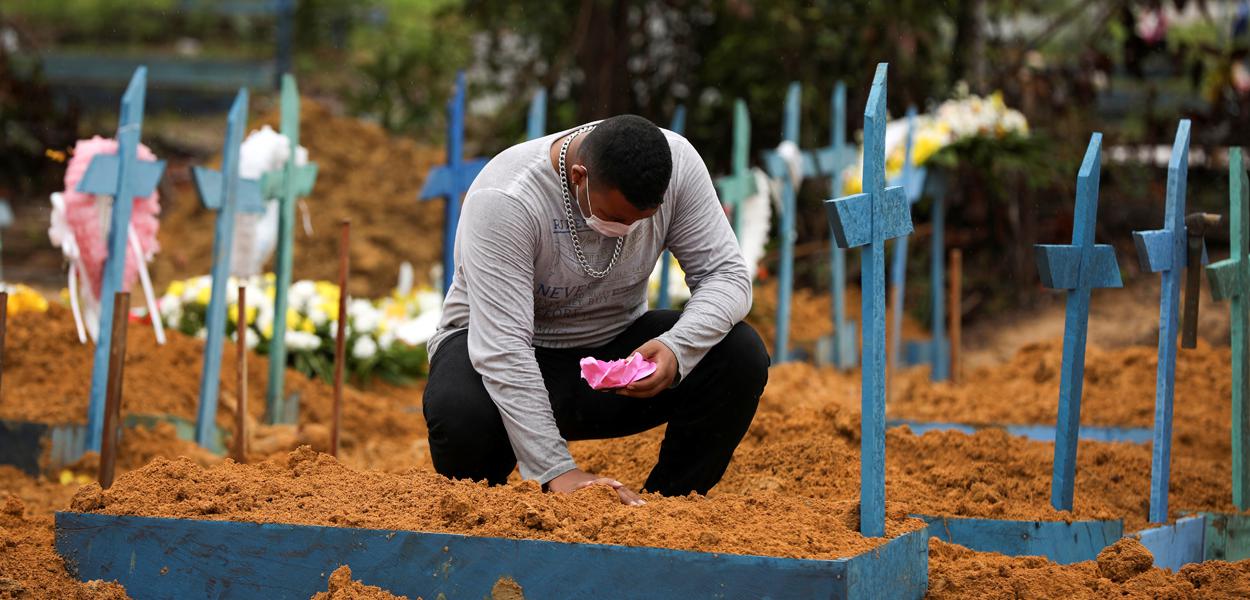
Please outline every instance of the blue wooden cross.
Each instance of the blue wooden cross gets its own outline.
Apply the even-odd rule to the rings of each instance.
[[[228,281],[236,216],[237,211],[259,214],[265,212],[258,181],[242,179],[239,174],[239,153],[247,120],[248,102],[248,91],[244,88],[239,90],[228,114],[221,172],[199,167],[192,168],[194,182],[202,203],[206,208],[217,213],[214,234],[210,301],[206,317],[206,331],[207,335],[199,393],[200,397],[196,427],[196,442],[207,449],[215,436],[217,407],[223,346],[226,329],[226,311],[229,300]],[[285,335],[285,331],[274,328],[274,337]]]
[[[128,244],[128,235],[134,199],[150,196],[156,188],[165,166],[164,161],[141,160],[137,155],[144,111],[147,69],[141,65],[134,73],[122,97],[117,135],[118,150],[115,155],[95,155],[78,186],[79,192],[112,196],[114,200],[107,239],[108,254],[103,268],[100,301],[100,327],[94,354],[87,420],[86,449],[97,452],[101,449],[107,385],[114,297],[121,289]]]
[[[741,238],[743,204],[747,198],[757,193],[755,177],[751,173],[749,165],[750,125],[748,109],[744,100],[736,99],[734,107],[733,137],[730,175],[717,178],[715,182],[721,201],[732,208],[732,226],[740,242]]]
[[[1072,509],[1081,400],[1090,296],[1093,288],[1121,287],[1122,283],[1113,246],[1094,243],[1100,173],[1101,133],[1093,133],[1078,174],[1076,206],[1072,245],[1035,245],[1035,259],[1043,285],[1050,288],[1067,290],[1067,298],[1052,484],[1052,506],[1059,511]]]
[[[264,198],[276,198],[279,205],[279,221],[275,265],[275,283],[273,332],[286,332],[288,297],[292,277],[295,206],[298,198],[310,195],[317,176],[317,164],[296,165],[296,158],[300,140],[300,100],[294,76],[286,73],[282,79],[281,104],[281,132],[289,142],[289,157],[281,170],[266,172],[262,177],[261,184]],[[269,347],[269,378],[266,393],[266,421],[272,424],[289,420],[284,395],[284,383],[287,361],[285,333],[272,336]]]
[[[892,298],[891,296],[892,319],[890,337],[889,371],[892,377],[897,371],[902,344],[901,332],[903,319],[903,304],[909,243],[909,236],[902,236],[895,240],[891,274]],[[920,199],[923,191],[926,169],[914,166],[913,153],[915,138],[917,109],[911,105],[907,111],[907,129],[905,141],[903,168],[897,182],[903,186],[909,207],[915,205]]]
[[[657,309],[668,309],[671,305],[670,279],[671,263],[671,254],[667,249],[662,252],[661,259],[659,285],[657,295]],[[682,135],[684,131],[686,109],[684,105],[677,105],[669,130]]]
[[[1144,272],[1161,272],[1161,290],[1156,390],[1149,518],[1154,523],[1167,523],[1174,392],[1181,280],[1187,257],[1186,200],[1190,120],[1180,120],[1169,164],[1164,229],[1133,232],[1138,258]]]
[[[846,369],[853,368],[857,363],[855,352],[855,336],[856,324],[846,318],[845,305],[845,250],[831,242],[831,294],[833,333],[821,342],[829,347],[827,352],[821,352],[820,360],[828,360],[837,368]],[[832,195],[840,195],[843,187],[843,170],[856,160],[856,148],[846,142],[846,89],[843,81],[838,81],[832,94],[831,103],[831,142],[829,146],[815,151],[819,172],[830,176]]]
[[[535,139],[544,136],[546,131],[547,89],[541,86],[535,93],[532,99],[528,113],[527,120],[527,139]]]
[[[1248,253],[1247,237],[1250,233],[1250,186],[1243,161],[1243,149],[1238,147],[1231,150],[1229,159],[1230,195],[1230,258],[1206,267],[1215,300],[1231,299],[1232,391],[1232,488],[1233,502],[1239,511],[1250,509],[1250,411],[1246,405],[1250,390],[1250,381],[1247,377],[1247,363],[1250,358],[1250,320],[1247,315],[1247,296],[1250,292],[1250,257]]]
[[[461,208],[461,197],[468,189],[477,175],[488,162],[487,158],[463,159],[464,118],[465,102],[465,74],[461,70],[457,75],[454,95],[448,105],[447,163],[432,170],[427,176],[419,195],[421,201],[442,197],[445,201],[445,221],[443,245],[443,294],[448,293],[454,274],[454,249],[455,235]]]
[[[886,82],[888,63],[879,63],[864,113],[864,157],[862,193],[827,201],[825,207],[837,245],[845,249],[861,246],[862,332],[861,439],[861,482],[860,531],[864,536],[879,537],[884,536],[885,510],[885,316],[884,245],[886,240],[908,235],[913,229],[910,211],[902,186],[885,187],[885,160]]]
[[[818,173],[815,155],[802,154],[801,167],[798,174],[800,181],[793,181],[789,164],[777,151],[765,151],[763,158],[770,177],[782,181],[782,206],[780,220],[781,253],[779,261],[776,324],[772,363],[777,364],[788,360],[791,300],[793,284],[794,245],[796,237],[795,222],[797,186],[803,177]],[[800,82],[792,82],[787,92],[783,116],[783,141],[793,143],[797,149],[799,143],[799,130],[801,87]]]

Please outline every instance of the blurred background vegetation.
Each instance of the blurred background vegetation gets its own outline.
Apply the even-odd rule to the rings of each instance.
[[[549,89],[548,131],[629,111],[666,125],[679,104],[688,108],[686,133],[716,175],[728,169],[733,100],[743,97],[750,108],[754,150],[774,147],[779,142],[782,99],[789,81],[803,82],[802,147],[826,145],[830,128],[829,94],[837,80],[848,85],[848,131],[856,132],[876,62],[890,62],[889,109],[898,116],[910,105],[929,108],[963,90],[980,95],[1000,90],[1008,105],[1025,112],[1032,134],[1026,141],[961,148],[957,160],[935,164],[948,189],[950,245],[986,252],[965,252],[971,289],[984,291],[971,310],[995,310],[1037,297],[1030,246],[1069,237],[1076,167],[1093,130],[1105,133],[1099,237],[1127,247],[1131,230],[1159,226],[1166,170],[1144,154],[1171,143],[1178,117],[1194,120],[1190,207],[1220,212],[1227,206],[1225,147],[1247,142],[1250,108],[1248,5],[1244,0],[897,0],[758,1],[736,0],[152,0],[6,0],[0,7],[0,197],[42,207],[64,170],[46,151],[65,150],[80,136],[112,131],[118,94],[134,65],[161,63],[163,76],[153,76],[149,99],[150,136],[162,154],[199,160],[214,153],[221,114],[238,84],[253,88],[256,110],[265,110],[276,73],[292,68],[306,96],[428,146],[440,146],[455,71],[466,70],[470,85],[468,152],[490,155],[522,139],[530,95],[540,86]],[[820,202],[832,192],[815,180],[803,187],[800,203],[800,284],[825,286],[827,233]],[[909,306],[925,312],[923,253],[916,252],[918,285],[909,286]],[[916,221],[927,219],[922,202]]]

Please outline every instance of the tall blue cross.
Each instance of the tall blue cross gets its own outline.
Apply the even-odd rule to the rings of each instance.
[[[1190,131],[1190,120],[1180,120],[1169,163],[1164,228],[1157,230],[1133,232],[1138,258],[1144,272],[1161,272],[1161,289],[1155,407],[1149,518],[1152,523],[1167,522],[1174,390],[1178,334],[1179,330],[1181,274],[1187,263],[1186,193]]]
[[[275,263],[274,332],[285,332],[289,289],[291,285],[293,263],[295,207],[298,198],[310,195],[317,176],[317,164],[296,165],[296,158],[300,140],[300,101],[295,79],[291,74],[285,74],[282,79],[281,104],[281,132],[289,142],[289,158],[280,170],[267,172],[262,177],[261,184],[264,198],[276,198],[279,205],[279,223]],[[269,348],[269,378],[266,393],[266,420],[272,424],[287,420],[284,392],[284,383],[287,361],[285,338],[284,334],[271,337]]]
[[[223,149],[222,168],[220,172],[200,167],[192,168],[194,182],[202,203],[206,208],[217,213],[214,234],[211,274],[211,295],[206,317],[206,330],[207,336],[199,391],[200,395],[196,427],[196,440],[202,447],[209,447],[215,437],[217,407],[223,346],[226,329],[226,311],[229,300],[228,282],[236,215],[239,211],[258,214],[265,212],[258,181],[242,179],[239,174],[239,154],[248,112],[248,91],[244,88],[239,90],[228,114],[226,135]],[[285,331],[274,328],[274,337],[285,335]]]
[[[657,295],[657,309],[668,309],[671,305],[670,279],[671,263],[671,254],[667,249],[662,252],[661,259],[659,285]],[[684,134],[686,111],[685,105],[679,105],[676,109],[669,130],[679,134]]]
[[[830,243],[831,276],[832,334],[822,343],[829,346],[828,352],[821,352],[820,360],[829,360],[836,368],[847,369],[854,367],[857,362],[855,354],[855,323],[846,318],[845,303],[845,251],[835,243]],[[838,81],[832,94],[831,103],[831,142],[829,146],[815,151],[819,172],[830,176],[832,196],[840,194],[844,185],[843,170],[856,160],[856,149],[846,142],[846,89],[843,81]]]
[[[1230,258],[1206,267],[1215,300],[1231,299],[1232,393],[1232,488],[1233,502],[1239,511],[1250,509],[1250,410],[1246,405],[1250,392],[1250,381],[1247,377],[1247,368],[1250,361],[1250,319],[1247,315],[1247,297],[1250,293],[1250,258],[1247,237],[1250,233],[1250,186],[1243,161],[1243,149],[1238,147],[1231,150],[1229,159],[1230,195]]]
[[[892,287],[891,306],[892,310],[889,352],[889,371],[892,377],[897,371],[902,345],[903,301],[905,293],[906,270],[909,244],[909,236],[903,236],[895,240],[893,260],[891,267],[891,283]],[[911,105],[906,112],[907,128],[905,142],[903,167],[897,182],[903,186],[908,206],[914,206],[920,199],[922,195],[926,170],[915,165],[913,155],[915,139],[917,109]]]
[[[540,87],[534,94],[532,98],[527,117],[527,139],[535,139],[544,136],[546,131],[547,91],[545,87]]]
[[[1082,393],[1089,306],[1092,288],[1122,287],[1117,257],[1112,246],[1094,243],[1100,173],[1101,133],[1093,133],[1078,174],[1076,206],[1072,241],[1070,245],[1035,244],[1035,258],[1043,285],[1050,288],[1067,290],[1066,311],[1051,496],[1052,506],[1058,510],[1072,510],[1077,447],[1080,424],[1080,405]]]
[[[465,73],[461,70],[457,75],[454,95],[448,105],[447,163],[432,170],[428,175],[419,194],[421,201],[442,197],[445,201],[445,222],[443,244],[443,294],[448,293],[454,274],[454,249],[455,235],[461,209],[461,197],[468,189],[477,175],[488,162],[487,158],[464,159],[462,155],[463,149],[465,98]]]
[[[732,215],[732,226],[741,243],[742,215],[744,200],[757,193],[755,177],[751,173],[749,165],[750,125],[748,109],[744,100],[737,99],[734,106],[733,137],[730,175],[717,178],[715,182],[721,201],[731,207]]]
[[[144,111],[147,67],[141,66],[134,73],[122,97],[117,135],[118,150],[116,155],[95,155],[78,186],[79,192],[112,196],[114,200],[107,239],[108,252],[102,273],[100,319],[99,332],[95,349],[88,408],[86,449],[99,452],[102,441],[114,298],[121,289],[128,244],[128,235],[134,199],[146,197],[153,193],[164,170],[165,162],[140,159],[137,154]]]
[[[864,153],[862,193],[825,202],[826,211],[837,245],[845,249],[861,247],[862,332],[861,439],[861,484],[860,533],[870,537],[882,537],[885,532],[885,305],[884,247],[886,240],[908,235],[913,229],[910,211],[902,186],[885,187],[885,160],[886,82],[888,63],[879,63],[864,113]]]
[[[801,166],[797,175],[798,181],[793,180],[789,163],[775,150],[765,152],[763,157],[769,176],[782,182],[782,205],[780,223],[781,252],[779,260],[775,344],[772,360],[775,364],[788,361],[791,298],[793,285],[794,246],[796,237],[795,222],[797,186],[804,177],[818,172],[815,156],[809,153],[801,155]],[[800,82],[791,82],[786,97],[783,116],[783,142],[791,142],[797,150],[800,141],[799,130],[801,87]]]

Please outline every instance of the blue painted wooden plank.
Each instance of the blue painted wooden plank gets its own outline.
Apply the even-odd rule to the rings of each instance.
[[[645,597],[650,598],[923,598],[927,584],[927,532],[921,529],[896,538],[874,551],[841,560],[805,560],[631,547],[350,528],[173,519],[62,512],[56,514],[57,547],[71,573],[81,579],[118,580],[136,600],[171,598],[303,598],[325,588],[325,579],[339,565],[348,564],[358,580],[410,597],[489,598],[493,584],[503,576],[514,578],[529,598]]]
[[[546,87],[541,87],[533,94],[527,116],[527,139],[535,139],[544,136],[546,132],[547,92]]]
[[[1186,191],[1190,132],[1190,120],[1180,120],[1169,164],[1164,229],[1145,232],[1133,232],[1143,270],[1161,273],[1161,283],[1154,437],[1152,447],[1151,486],[1149,520],[1157,524],[1168,521],[1168,498],[1177,343],[1179,332],[1181,274],[1186,264],[1187,247],[1186,210]]]
[[[844,248],[861,246],[862,334],[861,407],[862,411],[861,454],[861,533],[878,537],[884,530],[885,504],[885,383],[884,246],[885,240],[910,233],[912,229],[910,211],[900,187],[885,188],[885,157],[884,144],[888,63],[879,63],[864,113],[864,142],[863,193],[825,202],[826,212],[838,244]]]
[[[1247,375],[1247,364],[1250,359],[1250,318],[1247,314],[1247,295],[1250,288],[1250,250],[1247,238],[1250,234],[1250,186],[1243,161],[1243,151],[1240,147],[1231,149],[1229,158],[1230,222],[1230,258],[1206,267],[1215,300],[1231,299],[1230,309],[1232,360],[1232,492],[1234,505],[1240,510],[1250,510],[1250,408],[1247,404],[1250,393],[1250,379]]]
[[[731,207],[733,218],[731,223],[740,243],[742,232],[742,207],[745,200],[757,192],[754,178],[749,169],[750,123],[747,105],[742,99],[737,99],[734,106],[733,139],[730,175],[717,178],[715,182],[721,201]]]
[[[1053,442],[1056,438],[1056,429],[1054,425],[1032,424],[971,424],[952,422],[933,422],[904,419],[888,419],[886,423],[887,427],[908,426],[917,436],[932,431],[957,431],[971,435],[979,430],[990,429],[1002,429],[1010,435],[1038,441]],[[1084,426],[1079,431],[1079,439],[1089,441],[1134,443],[1141,444],[1150,443],[1153,438],[1153,429],[1142,427],[1118,427]]]
[[[128,234],[133,206],[133,198],[141,196],[141,191],[151,191],[146,185],[152,185],[150,168],[142,168],[143,182],[136,177],[137,150],[141,134],[146,86],[146,68],[140,66],[135,72],[122,98],[117,135],[118,146],[117,159],[111,163],[116,165],[115,187],[112,191],[102,190],[115,198],[111,212],[107,243],[107,254],[101,278],[99,332],[94,352],[87,418],[88,429],[86,443],[89,450],[100,451],[104,417],[104,404],[107,382],[114,297],[121,289],[128,243]],[[106,165],[111,161],[103,156],[96,156],[92,162],[102,159]]]
[[[118,190],[118,177],[121,160],[118,155],[97,154],[92,160],[78,185],[77,191],[85,193],[110,196]],[[158,185],[166,164],[165,160],[156,160],[136,159],[131,163],[132,191],[136,197],[147,197],[155,191]]]
[[[1095,246],[1094,241],[1100,171],[1101,133],[1093,133],[1078,175],[1077,197],[1072,244],[1066,247],[1051,245],[1035,245],[1036,258],[1043,281],[1049,286],[1068,290],[1067,297],[1057,428],[1052,483],[1052,505],[1059,510],[1072,510],[1080,411],[1090,295],[1093,287],[1117,287],[1121,285],[1118,266],[1113,249],[1108,246]]]
[[[671,252],[666,249],[661,253],[660,264],[660,277],[656,308],[661,309],[669,309],[671,305],[670,277],[671,271]],[[684,134],[685,118],[686,110],[684,105],[679,105],[676,110],[669,129],[677,134]]]
[[[199,391],[196,442],[207,448],[217,433],[216,418],[224,337],[226,333],[226,308],[229,301],[227,287],[231,258],[236,213],[240,210],[260,212],[263,208],[258,195],[240,197],[239,153],[247,120],[248,93],[246,88],[239,90],[228,115],[220,179],[217,185],[212,185],[212,171],[197,167],[192,170],[201,201],[206,207],[217,206],[211,273],[211,294],[206,316],[206,339]],[[276,336],[285,332],[275,331]]]
[[[485,158],[463,159],[464,120],[466,89],[464,71],[457,72],[455,91],[448,105],[447,163],[432,170],[427,176],[419,195],[420,200],[443,198],[445,202],[445,218],[443,242],[443,294],[448,293],[454,274],[454,241],[461,208],[461,198],[489,160]]]
[[[1204,561],[1204,552],[1205,516],[1199,515],[1179,519],[1174,523],[1140,531],[1135,535],[1141,543],[1154,557],[1154,566],[1176,571],[1186,564]]]
[[[1250,559],[1250,515],[1205,512],[1201,513],[1205,518],[1204,545],[1203,560],[1213,560],[1236,561]]]
[[[1121,521],[1025,521],[919,515],[913,515],[928,522],[930,535],[947,542],[958,544],[973,550],[999,553],[1011,556],[1043,556],[1059,564],[1069,564],[1096,559],[1099,551],[1123,537],[1123,525]]]
[[[87,450],[86,444],[88,428],[86,424],[56,424],[0,419],[0,464],[9,464],[33,476],[55,476],[60,470],[77,462]],[[179,439],[194,441],[194,423],[186,419],[170,415],[126,414],[121,425],[127,429],[139,427],[150,428],[161,422],[172,423]],[[224,441],[219,433],[211,442],[208,448],[214,453],[225,454]]]

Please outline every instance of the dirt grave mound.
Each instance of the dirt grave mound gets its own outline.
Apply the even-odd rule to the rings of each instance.
[[[494,487],[467,481],[453,481],[419,469],[401,475],[351,469],[331,457],[303,447],[285,456],[253,465],[239,465],[229,461],[206,469],[186,459],[158,459],[141,469],[124,474],[106,491],[91,483],[78,491],[71,504],[72,510],[115,514],[422,531],[571,542],[663,547],[697,551],[802,558],[839,558],[873,549],[885,540],[863,537],[857,532],[858,508],[855,502],[764,494],[747,497],[724,494],[717,498],[648,496],[644,507],[622,506],[614,490],[598,485],[569,495],[545,494],[534,481]],[[887,522],[887,535],[894,537],[923,525],[892,505]]]

